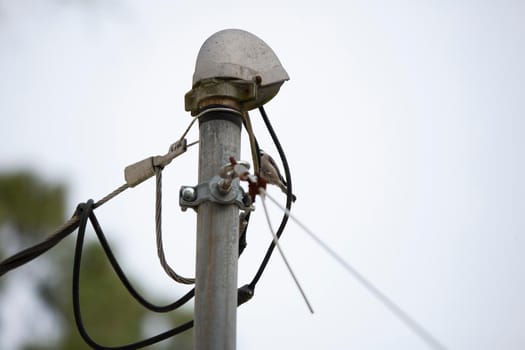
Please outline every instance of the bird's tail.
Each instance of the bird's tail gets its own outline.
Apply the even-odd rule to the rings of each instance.
[[[287,194],[287,188],[284,184],[280,183],[282,184],[279,184],[280,189],[281,189],[284,194]],[[295,202],[296,201],[296,197],[293,193],[292,195],[292,202]]]

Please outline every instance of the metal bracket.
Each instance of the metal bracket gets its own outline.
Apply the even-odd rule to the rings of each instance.
[[[169,152],[165,155],[161,156],[155,156],[149,157],[143,160],[130,165],[125,168],[125,178],[126,182],[130,187],[134,187],[146,180],[155,175],[155,168],[159,167],[163,168],[170,163],[173,159],[187,151],[187,143],[186,139],[178,141],[170,146]]]
[[[237,205],[242,210],[251,210],[251,201],[249,197],[240,186],[238,181],[234,181],[231,185],[231,188],[227,191],[221,190],[221,184],[224,179],[219,176],[214,176],[210,181],[201,183],[196,186],[182,186],[179,193],[179,203],[183,211],[189,208],[192,208],[196,209],[201,203],[209,201],[215,203],[226,205],[233,204]]]
[[[200,111],[202,101],[211,98],[224,97],[232,99],[242,104],[248,101],[253,101],[257,99],[257,83],[254,81],[248,81],[236,79],[216,79],[213,78],[200,81],[185,95],[185,111],[191,111],[191,115],[194,116]]]

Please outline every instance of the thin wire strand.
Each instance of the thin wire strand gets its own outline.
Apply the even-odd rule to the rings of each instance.
[[[180,275],[175,272],[170,266],[167,262],[165,256],[163,247],[162,236],[162,186],[161,188],[162,180],[162,169],[158,167],[155,168],[156,178],[156,210],[155,214],[156,228],[156,235],[157,251],[160,263],[167,275],[177,282],[184,284],[194,284],[195,280],[192,278],[187,278]]]
[[[291,214],[292,213],[269,195],[265,194],[269,199],[282,210],[295,222],[318,244],[342,266],[372,294],[380,301],[396,316],[417,335],[430,347],[434,349],[444,350],[447,348],[439,342],[433,335],[417,322],[408,315],[405,311],[370,282],[344,259],[325,243],[305,225]]]
[[[123,184],[112,192],[107,195],[95,203],[93,207],[95,209],[99,207],[115,197],[130,187],[129,186],[128,184]]]
[[[193,117],[193,119],[189,124],[187,128],[180,138],[179,137],[179,142],[183,140],[186,136],[196,121],[202,116],[210,112],[219,111],[224,111],[233,112],[238,114],[242,114],[239,111],[232,108],[224,107],[212,107],[214,108],[210,108],[206,109]]]
[[[266,191],[262,188],[260,188],[259,191],[267,222],[268,222],[269,229],[273,238],[274,243],[278,250],[283,260],[303,298],[309,310],[313,315],[314,311],[305,293],[285,256],[283,251],[279,243],[279,239],[275,233],[272,226],[270,218],[265,201],[265,197]]]
[[[198,140],[193,142],[192,142],[188,144],[187,145],[186,147],[188,148],[197,144],[201,141]]]
[[[230,112],[241,115],[242,117],[242,113],[237,110],[233,108],[225,107],[211,107],[213,108],[208,108],[206,109],[194,116],[195,119],[198,119],[204,115],[210,112],[221,112],[219,111],[226,112]]]
[[[183,140],[190,130],[198,118],[194,118],[189,124],[187,128],[180,138],[179,141],[179,142]]]
[[[37,244],[23,250],[7,258],[0,263],[0,277],[10,271],[35,259],[52,248],[60,242],[77,228],[79,224],[79,218],[76,214],[58,228],[43,241]]]
[[[210,112],[219,111],[223,111],[232,112],[243,115],[239,111],[232,108],[224,107],[214,107],[212,108],[208,108],[196,115],[195,115],[182,135],[179,139],[179,142],[183,142],[182,141],[186,136],[189,132],[197,120],[202,116]],[[188,148],[200,142],[196,141],[187,145]]]

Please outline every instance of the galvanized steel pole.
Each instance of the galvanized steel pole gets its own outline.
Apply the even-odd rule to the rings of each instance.
[[[234,204],[225,205],[208,201],[199,205],[197,220],[195,311],[194,346],[195,350],[234,350],[236,346],[237,272],[238,246],[239,208]],[[212,177],[217,175],[221,167],[232,157],[239,160],[240,152],[241,118],[239,114],[221,111],[213,111],[200,118],[199,183],[209,181]]]
[[[193,87],[185,96],[185,109],[198,118],[200,123],[199,184],[196,195],[195,188],[187,188],[189,196],[180,198],[183,208],[198,206],[194,327],[194,349],[199,350],[234,350],[236,346],[237,270],[239,232],[239,207],[247,209],[243,203],[229,201],[221,197],[225,193],[208,193],[214,177],[218,175],[222,167],[229,162],[230,157],[240,160],[241,113],[257,108],[272,99],[278,92],[281,86],[289,77],[271,48],[263,41],[251,33],[237,29],[228,29],[216,33],[206,40],[199,52],[193,77]],[[239,194],[239,179],[235,177],[232,190]]]

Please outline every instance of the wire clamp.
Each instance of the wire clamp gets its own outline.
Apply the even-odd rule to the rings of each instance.
[[[251,210],[251,200],[240,185],[238,178],[242,180],[244,177],[249,176],[250,163],[243,161],[237,161],[234,157],[230,157],[229,162],[224,165],[219,171],[219,175],[213,177],[210,181],[201,183],[194,187],[188,186],[181,186],[180,193],[179,203],[183,211],[190,207],[194,209],[204,202],[209,201],[220,204],[236,204],[242,210]]]
[[[179,193],[179,204],[182,210],[184,211],[190,208],[196,209],[202,202],[211,202],[225,205],[234,204],[238,206],[242,210],[251,210],[251,201],[248,195],[244,192],[243,188],[239,185],[239,181],[232,181],[229,185],[229,190],[225,191],[223,188],[225,179],[219,176],[215,176],[209,181],[201,183],[196,186],[182,186]]]
[[[209,181],[201,183],[196,186],[182,186],[179,193],[179,204],[182,210],[184,211],[190,208],[196,209],[202,202],[211,202],[225,205],[234,204],[238,206],[242,210],[251,210],[251,201],[249,197],[240,186],[238,181],[232,181],[227,192],[222,187],[224,184],[224,179],[219,176],[215,176]]]
[[[155,156],[149,157],[143,160],[130,165],[125,168],[125,180],[129,187],[134,187],[146,180],[155,175],[155,167],[163,168],[169,164],[172,160],[186,151],[188,146],[186,139],[181,139],[170,146],[168,153],[162,156]]]

